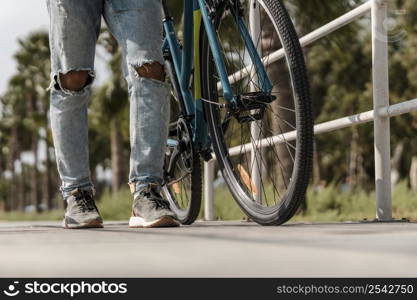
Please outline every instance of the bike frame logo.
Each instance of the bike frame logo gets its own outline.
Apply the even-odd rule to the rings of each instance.
[[[18,295],[20,292],[20,291],[16,289],[16,285],[20,284],[19,283],[19,281],[14,281],[14,283],[9,285],[7,290],[5,290],[3,291],[5,295],[10,296],[8,297],[13,297]]]

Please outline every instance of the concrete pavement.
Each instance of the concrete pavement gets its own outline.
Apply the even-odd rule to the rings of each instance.
[[[197,222],[193,225],[177,228],[155,229],[129,229],[126,223],[114,222],[107,223],[104,229],[76,230],[62,230],[58,222],[0,222],[0,277],[180,277],[351,277],[365,276],[382,277],[417,277],[417,223],[332,223],[298,224],[291,223],[278,227],[262,227],[252,223],[236,221],[238,222]]]

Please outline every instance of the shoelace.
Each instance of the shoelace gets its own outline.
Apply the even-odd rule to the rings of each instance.
[[[141,192],[142,195],[146,197],[152,202],[153,202],[156,208],[167,209],[169,209],[169,203],[164,199],[162,197],[159,192],[158,192],[153,188],[149,188],[151,189],[147,189]]]
[[[81,212],[86,212],[94,210],[96,210],[96,207],[94,203],[93,199],[89,193],[85,191],[81,191],[81,196],[75,198],[79,206]]]

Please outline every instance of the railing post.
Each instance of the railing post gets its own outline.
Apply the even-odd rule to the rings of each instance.
[[[257,154],[255,147],[251,151],[251,180],[256,188],[256,192],[252,190],[254,199],[259,203],[262,203],[262,186],[261,182],[262,170],[262,158],[260,154]],[[262,57],[262,48],[260,34],[261,36],[260,19],[260,9],[258,1],[251,0],[250,3],[249,13],[249,17],[250,33],[258,51]],[[261,121],[256,121],[251,123],[251,131],[252,141],[250,142],[257,144],[261,137]],[[256,87],[254,83],[251,83],[251,90],[256,92]],[[255,74],[252,74],[253,80],[256,80],[257,78]],[[251,72],[256,73],[256,71],[254,70]]]
[[[214,194],[214,187],[213,183],[214,179],[215,164],[215,160],[213,159],[207,162],[204,162],[204,219],[207,221],[213,221],[215,218]]]
[[[389,86],[388,63],[388,42],[387,31],[384,25],[387,15],[387,0],[373,0],[372,7],[372,36],[373,58],[373,102],[375,115],[374,118],[374,142],[375,164],[376,203],[376,218],[381,221],[388,221],[392,219],[392,205],[391,184],[390,175],[391,171],[390,158],[390,120],[389,116],[382,116],[378,114],[381,107],[387,107],[389,104]]]

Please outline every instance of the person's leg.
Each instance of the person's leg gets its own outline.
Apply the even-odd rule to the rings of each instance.
[[[94,61],[95,47],[99,32],[103,4],[101,0],[47,0],[50,18],[51,84],[50,119],[58,171],[62,182],[61,189],[66,205],[66,210],[63,222],[64,228],[79,228],[102,227],[102,219],[94,203],[94,189],[90,177],[88,150],[88,132],[87,105],[91,92],[91,84],[94,79]]]
[[[165,80],[164,60],[162,53],[162,6],[160,0],[105,0],[104,16],[109,27],[121,46],[123,52],[125,76],[128,82],[130,98],[130,136],[131,150],[129,182],[133,196],[132,215],[129,222],[129,227],[154,227],[177,226],[180,224],[175,220],[175,214],[171,211],[168,201],[162,198],[159,192],[163,176],[163,170],[164,156],[168,134],[169,110],[169,85]]]
[[[169,111],[169,85],[165,80],[164,60],[162,54],[162,6],[160,0],[128,0],[124,1],[112,0],[105,0],[104,14],[106,22],[122,48],[124,63],[124,74],[129,85],[130,103],[130,135],[131,151],[129,181],[133,192],[139,191],[149,183],[162,184],[164,154],[168,133]]]
[[[91,189],[92,185],[90,177],[88,150],[88,134],[87,105],[91,91],[90,86],[94,78],[94,61],[95,47],[100,28],[102,8],[102,0],[63,0],[59,1],[47,0],[50,18],[50,41],[52,70],[51,75],[51,94],[50,111],[51,125],[55,149],[58,170],[62,183],[61,188],[64,198],[68,197],[71,191],[77,188],[84,189]]]

